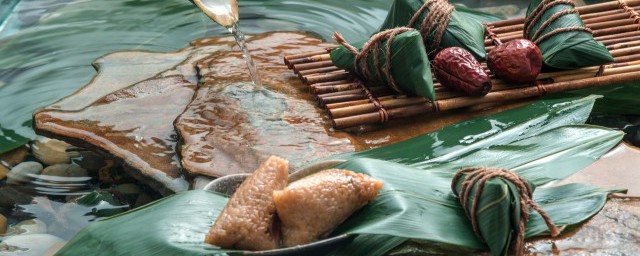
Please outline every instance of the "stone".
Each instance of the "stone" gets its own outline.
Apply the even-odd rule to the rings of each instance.
[[[21,235],[42,234],[47,234],[47,225],[43,221],[36,219],[30,219],[32,220],[27,220],[20,222],[8,229],[8,235]]]
[[[2,236],[6,233],[7,229],[7,219],[4,215],[0,214],[0,236]]]
[[[42,163],[46,165],[65,164],[71,163],[72,158],[80,156],[79,152],[67,152],[67,150],[71,145],[63,141],[41,137],[40,137],[34,141],[31,146],[33,155]]]
[[[14,166],[24,161],[28,155],[29,151],[27,147],[20,147],[18,148],[2,154],[0,154],[0,161],[1,161],[7,165],[12,166]],[[8,174],[10,170],[5,166],[2,164],[0,164],[0,180],[3,180]]]
[[[87,177],[88,175],[87,171],[83,168],[75,164],[57,164],[46,167],[42,172],[41,175],[53,176],[62,177]]]
[[[195,61],[206,56],[202,53],[216,51],[220,48],[230,48],[230,44],[213,47],[185,48],[166,62],[161,61],[166,57],[166,53],[142,54],[135,52],[115,53],[102,58],[98,70],[98,74],[93,81],[74,94],[46,108],[34,113],[34,127],[37,134],[66,141],[76,146],[112,155],[127,166],[130,175],[147,184],[163,194],[167,194],[188,189],[189,184],[182,175],[181,167],[176,150],[177,136],[172,123],[192,99],[196,89],[196,80]],[[125,71],[125,78],[120,78],[118,63],[126,59],[128,68],[135,71]],[[145,75],[132,74],[138,70],[130,65],[141,64]],[[145,64],[155,65],[147,70]],[[152,64],[159,60],[163,65]],[[103,70],[107,66],[112,68]]]
[[[13,167],[7,175],[7,184],[18,185],[27,183],[33,180],[36,176],[41,174],[43,170],[42,164],[35,162],[23,162]]]
[[[0,255],[11,255],[34,256],[41,256],[48,252],[52,247],[60,249],[60,244],[64,244],[66,241],[53,235],[43,234],[30,234],[28,235],[20,235],[8,237],[0,243]]]
[[[32,196],[17,189],[13,186],[2,186],[0,189],[0,209],[3,208],[10,210],[14,208],[16,204],[27,204],[31,202],[33,197]]]

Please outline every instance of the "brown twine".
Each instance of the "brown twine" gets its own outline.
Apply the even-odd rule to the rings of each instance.
[[[571,0],[544,0],[535,8],[525,20],[524,25],[524,37],[531,40],[538,45],[548,39],[558,34],[575,31],[581,31],[593,34],[593,31],[589,28],[581,26],[575,26],[555,29],[552,31],[541,36],[544,30],[552,23],[563,16],[571,14],[578,14],[578,12],[575,8],[575,3]],[[570,5],[572,9],[567,9],[554,14],[540,26],[533,36],[529,37],[529,35],[535,26],[543,16],[546,11],[557,5]]]
[[[625,0],[618,0],[619,4],[619,8],[625,9],[623,10],[628,13],[629,13],[631,19],[632,18],[634,22],[634,24],[636,24],[640,23],[640,14],[633,9],[634,8],[629,7]]]
[[[443,35],[450,20],[451,14],[455,8],[454,6],[449,4],[447,0],[426,0],[422,6],[417,10],[408,23],[407,27],[414,27],[414,26],[422,14],[427,10],[429,10],[429,14],[422,21],[420,27],[420,32],[423,38],[428,54],[435,52],[439,48]],[[428,35],[433,33],[433,40],[431,45],[427,45],[428,40]]]
[[[605,66],[604,65],[600,65],[598,70],[596,74],[595,73],[595,77],[598,77],[603,75],[605,70]]]
[[[373,103],[378,112],[380,116],[380,123],[384,123],[388,121],[389,119],[389,115],[387,111],[377,97],[375,97],[371,91],[360,81],[358,79],[357,83],[361,88],[371,103]]]
[[[492,29],[488,24],[483,22],[483,26],[484,26],[488,37],[492,40],[493,44],[497,46],[497,45],[501,45],[502,43],[498,36]]]
[[[349,44],[340,33],[334,33],[333,38],[348,50],[355,55],[354,62],[354,69],[356,74],[367,80],[375,80],[383,82],[382,75],[384,75],[387,83],[391,88],[400,93],[402,92],[391,75],[391,47],[396,35],[409,31],[414,31],[415,29],[411,28],[401,27],[383,31],[374,35],[365,43],[360,51],[355,47]],[[388,40],[385,49],[385,62],[381,69],[380,67],[379,58],[380,51],[378,50],[383,40]],[[370,53],[373,53],[373,60],[376,74],[374,78],[368,69],[368,58]]]
[[[545,88],[543,83],[539,81],[535,81],[535,85],[537,88],[539,92],[539,96],[543,96],[547,94],[546,88]]]
[[[549,229],[552,237],[558,236],[560,232],[548,216],[532,199],[532,191],[528,183],[524,179],[513,172],[504,169],[484,167],[472,167],[470,168],[464,168],[457,172],[452,181],[452,190],[459,198],[460,203],[465,206],[475,185],[477,184],[476,192],[470,211],[467,207],[463,207],[472,224],[473,230],[478,237],[482,238],[478,225],[477,214],[478,203],[486,182],[493,178],[502,178],[516,186],[520,196],[521,212],[521,216],[517,236],[515,241],[516,255],[524,255],[524,250],[525,228],[530,214],[529,209],[530,207],[539,213],[545,222]],[[463,182],[461,188],[460,195],[457,194],[455,188],[461,176],[468,173]]]

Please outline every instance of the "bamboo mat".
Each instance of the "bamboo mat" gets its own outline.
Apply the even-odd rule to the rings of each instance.
[[[493,106],[507,103],[511,101],[543,96],[550,93],[612,85],[635,81],[640,81],[640,9],[640,0],[620,0],[591,5],[576,7],[586,25],[593,30],[594,38],[605,45],[615,59],[614,63],[603,66],[591,67],[574,70],[540,74],[536,82],[529,84],[509,84],[492,76],[485,63],[481,63],[492,79],[492,89],[487,95],[480,97],[469,97],[443,86],[434,78],[434,86],[437,100],[432,102],[422,97],[410,96],[399,94],[383,85],[365,84],[352,74],[333,65],[329,56],[331,49],[294,55],[284,56],[285,64],[309,87],[309,91],[316,97],[320,107],[325,109],[335,129],[345,129],[362,125],[379,124],[392,120],[434,112],[444,112],[450,110],[481,106]],[[493,40],[498,39],[503,42],[523,38],[524,17],[485,24],[485,46],[488,53],[494,48]]]

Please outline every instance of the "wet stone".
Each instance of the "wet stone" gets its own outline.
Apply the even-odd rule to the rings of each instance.
[[[10,228],[7,233],[12,236],[16,235],[20,235],[43,234],[47,234],[47,225],[43,221],[36,219],[26,220],[18,223]]]
[[[32,150],[32,154],[41,162],[46,165],[67,164],[71,162],[71,158],[80,156],[78,152],[67,152],[67,149],[71,147],[71,145],[65,142],[58,140],[40,137],[31,145]]]
[[[4,235],[6,233],[7,229],[7,219],[4,215],[0,214],[0,236]]]
[[[77,165],[73,164],[57,164],[46,167],[41,174],[44,175],[62,177],[84,177],[88,176],[87,171],[83,168]]]
[[[29,235],[23,235],[13,236],[8,238],[0,243],[0,255],[4,255],[5,252],[11,253],[12,251],[16,255],[33,256],[37,256],[46,255],[48,251],[54,248],[58,248],[60,244],[64,244],[66,241],[62,239],[52,235],[44,234],[31,234]]]
[[[23,162],[13,167],[7,175],[7,184],[18,185],[30,182],[36,177],[42,173],[43,169],[42,163],[34,162]]]
[[[194,62],[205,56],[203,52],[215,51],[228,46],[187,48],[173,54],[160,53],[121,52],[108,55],[99,60],[98,73],[91,82],[77,92],[34,114],[34,125],[36,133],[63,140],[76,146],[111,155],[124,164],[130,175],[151,186],[159,192],[165,194],[186,190],[189,185],[184,177],[176,150],[177,136],[172,123],[191,100],[196,90]],[[100,172],[100,178],[110,176]],[[125,71],[120,65],[124,63]]]
[[[13,209],[16,204],[27,204],[31,202],[32,196],[17,189],[13,186],[2,186],[0,189],[0,209],[4,208],[7,209]]]
[[[18,148],[0,155],[0,159],[4,164],[0,164],[0,180],[3,180],[8,174],[10,170],[4,165],[13,166],[14,166],[24,161],[26,158],[29,152],[27,147],[20,147]]]

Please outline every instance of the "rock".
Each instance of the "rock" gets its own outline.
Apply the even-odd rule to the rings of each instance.
[[[140,187],[134,184],[128,183],[127,184],[123,184],[115,186],[115,190],[118,192],[127,199],[128,202],[130,202],[130,205],[134,205],[141,191]]]
[[[96,153],[89,151],[84,151],[80,153],[81,157],[77,159],[73,159],[75,160],[73,162],[85,169],[91,172],[97,171],[103,167],[107,165],[107,162],[103,157]]]
[[[10,237],[0,243],[0,255],[11,255],[34,256],[41,256],[48,252],[52,247],[60,249],[60,244],[64,244],[66,241],[53,235],[43,234],[31,234],[27,235],[19,235]]]
[[[87,171],[83,168],[75,164],[57,164],[46,167],[41,174],[44,175],[62,177],[87,177],[88,175]]]
[[[72,146],[65,142],[59,140],[42,137],[38,137],[32,144],[31,148],[33,154],[38,160],[46,165],[65,164],[71,163],[71,158],[78,157],[80,154],[77,152],[67,152],[67,149]]]
[[[23,162],[13,167],[11,171],[7,175],[7,184],[18,185],[27,183],[33,180],[36,176],[41,174],[43,170],[42,164],[35,162]]]
[[[0,236],[4,235],[6,233],[7,229],[7,219],[4,215],[0,214]]]
[[[26,220],[19,223],[13,226],[8,229],[7,235],[13,236],[18,235],[47,234],[47,225],[43,221],[36,219],[31,220]]]
[[[18,148],[0,155],[0,161],[1,161],[10,166],[14,166],[22,162],[26,159],[27,156],[29,151],[27,147],[20,147]],[[10,170],[6,167],[4,165],[0,164],[0,180],[3,180],[8,174]]]
[[[13,209],[16,204],[29,204],[32,200],[32,196],[17,189],[13,186],[4,186],[0,188],[0,208]]]
[[[69,141],[80,147],[113,155],[118,160],[124,162],[130,175],[149,185],[163,194],[186,190],[188,185],[181,172],[181,167],[176,151],[177,135],[172,123],[193,98],[196,86],[189,81],[193,76],[195,68],[193,63],[205,55],[200,55],[202,51],[215,51],[219,48],[230,48],[231,44],[213,48],[199,47],[198,49],[188,48],[180,52],[176,58],[184,60],[181,64],[174,63],[164,72],[148,76],[146,80],[140,76],[124,78],[125,83],[119,80],[120,74],[109,73],[99,70],[98,76],[89,84],[76,93],[45,109],[38,111],[34,114],[34,126],[36,133]],[[146,54],[138,60],[141,64],[149,63],[148,58],[161,59],[167,54],[150,55]],[[123,53],[115,53],[113,58],[107,57],[102,58],[103,64],[97,68],[108,66],[107,60],[124,58]],[[140,81],[133,84],[125,84],[136,80]],[[131,51],[133,58],[139,54]],[[129,65],[136,61],[126,60]],[[158,65],[153,68],[157,72]]]
[[[154,201],[154,199],[152,197],[145,193],[140,193],[137,198],[134,206],[135,208],[143,206],[149,203]]]

